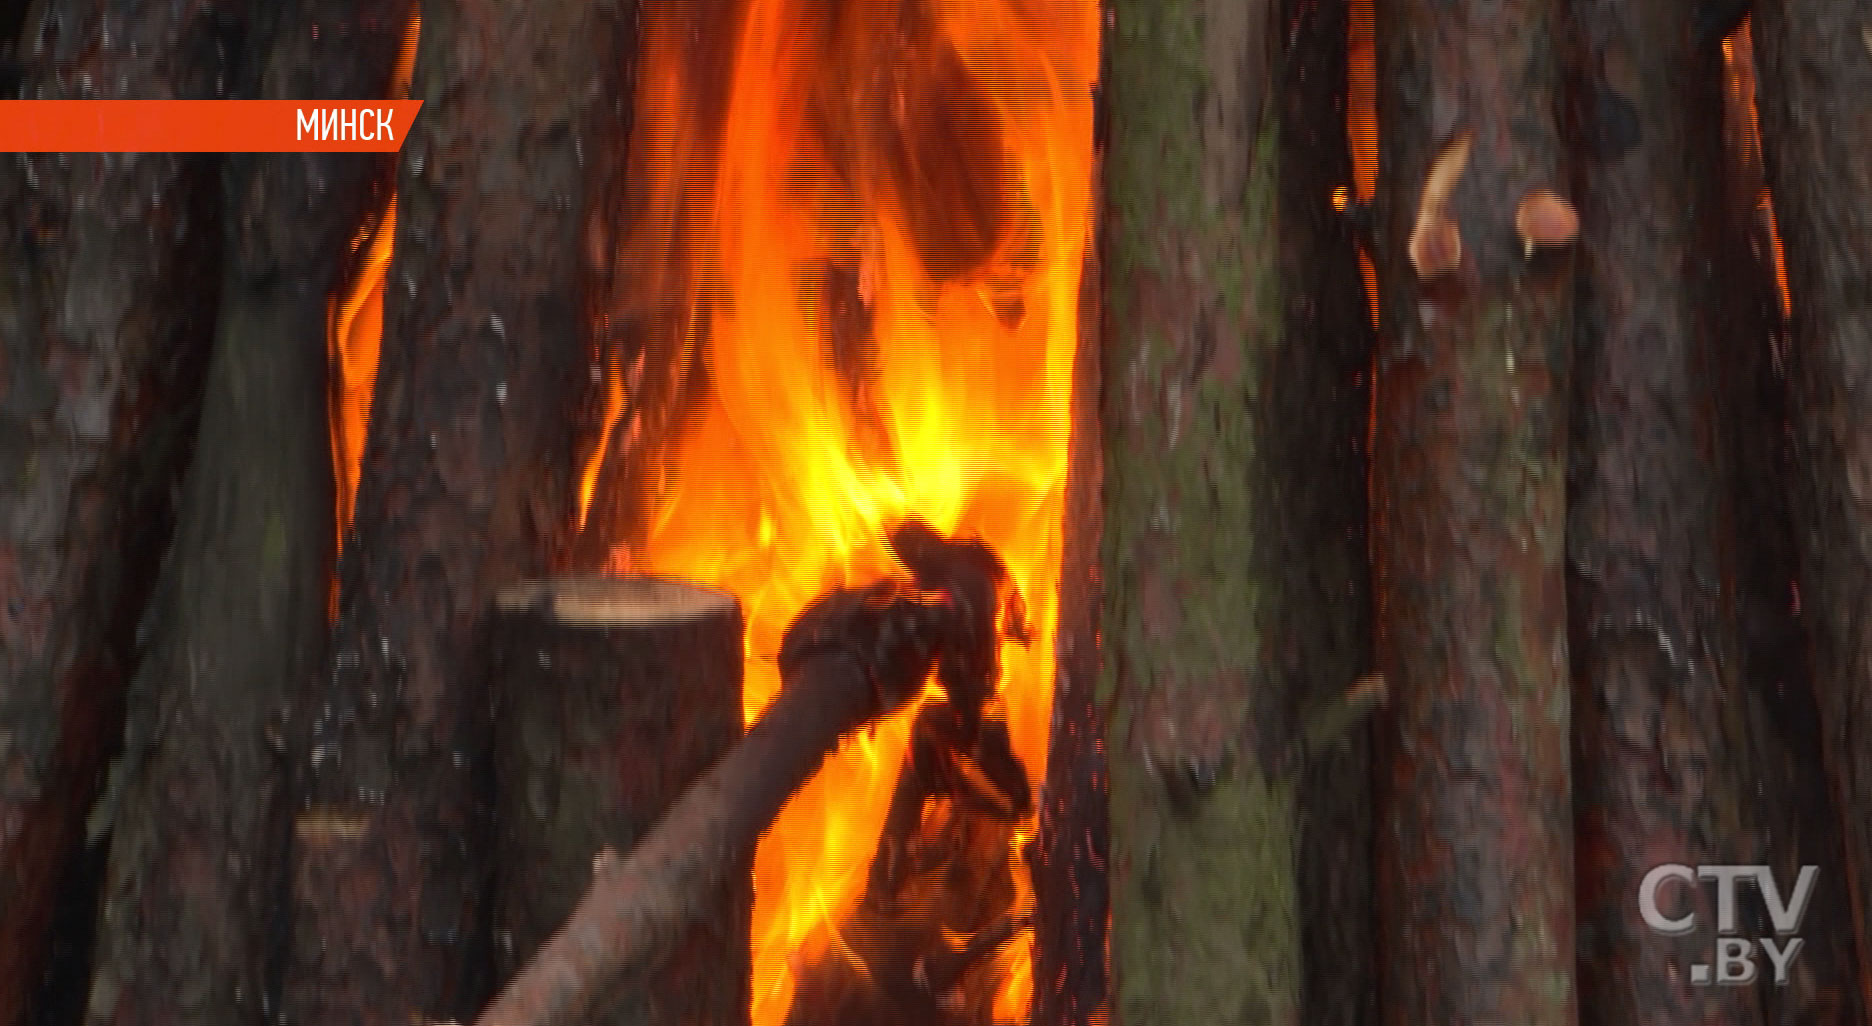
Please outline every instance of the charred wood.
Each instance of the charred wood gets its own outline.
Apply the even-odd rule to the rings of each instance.
[[[1291,604],[1277,631],[1281,671],[1312,709],[1334,709],[1342,688],[1372,667],[1371,600],[1366,492],[1373,333],[1359,265],[1357,235],[1332,208],[1335,188],[1355,191],[1346,129],[1349,0],[1286,0],[1282,13],[1292,35],[1281,72],[1280,241],[1288,345],[1272,367],[1269,388],[1279,404],[1265,420],[1272,465],[1285,469],[1272,480],[1278,531],[1289,551],[1274,558],[1287,567]],[[1370,710],[1361,691],[1342,720],[1326,716],[1319,743],[1311,745],[1298,800],[1302,815],[1299,856],[1304,999],[1301,1022],[1314,1026],[1375,1026],[1378,1012]]]

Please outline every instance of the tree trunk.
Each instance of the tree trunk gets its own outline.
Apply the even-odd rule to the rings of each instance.
[[[1099,614],[1101,599],[1097,561],[1102,531],[1102,438],[1099,424],[1102,290],[1099,257],[1103,245],[1095,241],[1084,260],[1079,297],[1080,335],[1075,356],[1056,658],[1057,665],[1045,777],[1038,796],[1039,826],[1032,871],[1035,907],[1032,1019],[1034,1026],[1090,1026],[1110,1011],[1108,939],[1110,913],[1108,783],[1103,730],[1095,697],[1100,671]],[[1102,219],[1092,227],[1094,241],[1103,235]]]
[[[305,154],[232,159],[225,177],[230,218],[220,312],[195,461],[183,494],[178,532],[145,623],[151,642],[130,692],[125,745],[106,805],[115,815],[89,1015],[96,1023],[260,1025],[270,1018],[287,848],[289,703],[312,681],[325,645],[335,514],[327,409],[326,304],[350,253],[347,243],[386,181],[387,162],[366,156]],[[253,50],[263,96],[275,99],[364,99],[385,96],[410,6],[405,0],[360,4],[303,0],[280,17]]]
[[[689,788],[630,853],[597,866],[590,886],[569,918],[475,1020],[476,1026],[569,1026],[584,1020],[601,996],[620,992],[623,985],[640,986],[675,951],[676,941],[712,910],[721,892],[749,866],[755,844],[786,802],[821,766],[843,737],[901,706],[909,695],[887,696],[849,648],[833,647],[807,656],[738,745]]]
[[[619,857],[630,852],[691,783],[742,737],[742,621],[739,605],[725,593],[640,579],[555,578],[540,586],[519,586],[501,595],[492,644],[497,707],[496,766],[498,816],[496,937],[499,978],[510,978],[565,921],[591,882],[594,858],[606,850]],[[751,872],[724,885],[656,974],[597,1019],[606,1023],[729,1026],[749,1020]]]
[[[1811,903],[1800,934],[1805,941],[1786,986],[1766,985],[1765,1019],[1777,1026],[1862,1023],[1854,943],[1840,827],[1821,755],[1821,734],[1812,686],[1812,656],[1796,586],[1799,559],[1788,485],[1795,479],[1788,436],[1788,394],[1783,353],[1787,337],[1776,281],[1774,240],[1763,199],[1765,187],[1756,119],[1751,32],[1746,22],[1730,36],[1726,79],[1723,237],[1714,248],[1720,296],[1719,366],[1726,369],[1722,436],[1732,464],[1737,614],[1744,681],[1749,693],[1764,796],[1757,804],[1765,859],[1781,881],[1794,880],[1803,864],[1820,866],[1819,898]]]
[[[1281,93],[1280,236],[1288,345],[1269,373],[1267,390],[1280,405],[1266,422],[1275,511],[1291,591],[1275,636],[1286,640],[1275,656],[1305,702],[1314,706],[1334,702],[1350,682],[1371,669],[1371,619],[1366,486],[1372,330],[1353,232],[1333,208],[1334,189],[1354,187],[1346,124],[1349,0],[1285,0],[1286,23],[1295,27]],[[1361,720],[1323,749],[1312,752],[1301,785],[1300,885],[1304,966],[1304,1017],[1308,1026],[1374,1026],[1378,1020],[1372,833],[1371,728]]]
[[[1278,175],[1283,163],[1275,59],[1285,38],[1278,4],[1233,5],[1205,0],[1121,0],[1107,18],[1108,146],[1105,167],[1104,517],[1101,704],[1108,704],[1114,1014],[1119,1023],[1290,1022],[1302,1004],[1298,797],[1308,748],[1299,725],[1306,703],[1352,684],[1363,610],[1357,592],[1364,546],[1357,538],[1358,443],[1365,416],[1346,371],[1357,343],[1286,332]]]
[[[1848,876],[1839,895],[1850,903],[1858,952],[1861,1007],[1872,1008],[1872,795],[1872,747],[1864,742],[1872,726],[1872,648],[1864,642],[1872,621],[1872,477],[1872,166],[1865,158],[1872,149],[1872,0],[1762,0],[1754,12],[1764,150],[1781,238],[1785,244],[1787,285],[1791,303],[1790,402],[1799,470],[1798,536],[1802,544],[1801,596],[1813,631],[1815,691],[1831,778],[1843,825]]]
[[[1400,0],[1379,5],[1379,115],[1383,128],[1378,242],[1382,319],[1373,451],[1380,663],[1396,698],[1380,762],[1379,888],[1384,1014],[1390,1023],[1491,1022],[1562,1026],[1575,1019],[1568,667],[1563,563],[1568,350],[1572,323],[1571,255],[1563,246],[1568,208],[1548,190],[1564,187],[1557,113],[1560,68],[1552,55],[1558,16],[1549,0],[1453,5],[1437,0]]]
[[[1720,54],[1679,6],[1668,3],[1573,0],[1572,21],[1581,38],[1582,65],[1575,76],[1577,186],[1581,223],[1568,508],[1568,608],[1573,669],[1580,999],[1596,1021],[1618,1026],[1759,1022],[1758,990],[1694,980],[1692,965],[1712,963],[1715,909],[1708,888],[1685,888],[1677,906],[1695,912],[1699,929],[1672,938],[1645,924],[1635,896],[1646,873],[1659,864],[1752,864],[1760,861],[1749,785],[1755,783],[1748,696],[1740,685],[1735,625],[1727,596],[1717,409],[1718,349],[1709,344],[1720,294],[1707,270],[1720,234],[1722,138]]]
[[[629,104],[618,78],[630,42],[631,10],[604,0],[535,5],[511,0],[426,0],[412,94],[425,105],[401,153],[396,250],[387,275],[384,344],[359,488],[354,534],[345,544],[330,677],[312,722],[307,809],[296,825],[295,926],[283,997],[284,1012],[296,1024],[407,1026],[414,1019],[466,1019],[488,983],[482,898],[488,882],[487,712],[481,627],[496,587],[543,574],[561,558],[574,520],[575,413],[588,405],[594,253],[586,243],[604,214],[605,177],[617,163]]]
[[[14,155],[6,159],[2,218],[9,230],[0,305],[0,650],[0,1026],[19,1024],[40,974],[63,873],[80,864],[84,820],[120,730],[123,685],[135,660],[135,627],[169,537],[172,493],[192,442],[216,300],[217,221],[213,165],[203,158],[173,155]],[[235,5],[42,0],[27,11],[17,49],[23,98],[211,98],[231,76],[217,41]]]

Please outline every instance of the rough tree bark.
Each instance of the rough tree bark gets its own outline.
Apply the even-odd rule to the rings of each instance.
[[[1861,1007],[1872,1008],[1872,748],[1864,740],[1872,725],[1872,573],[1872,163],[1865,158],[1872,149],[1872,0],[1764,0],[1755,7],[1754,22],[1764,154],[1786,260],[1787,286],[1791,298],[1790,403],[1799,471],[1797,513],[1802,554],[1801,595],[1814,641],[1814,685],[1826,755],[1843,825],[1848,876],[1844,894],[1851,906],[1858,954]]]
[[[40,974],[62,874],[82,861],[83,824],[108,758],[119,740],[122,688],[134,660],[134,631],[172,525],[171,496],[193,438],[215,306],[219,238],[213,165],[204,158],[172,155],[13,155],[6,158],[0,190],[6,268],[0,286],[0,700],[0,1026],[17,1026]],[[223,39],[231,4],[40,0],[27,11],[16,48],[22,98],[213,98],[231,77]]]
[[[185,486],[176,537],[145,621],[149,644],[129,692],[125,744],[106,803],[114,819],[88,1018],[97,1023],[261,1025],[271,1016],[290,812],[286,744],[295,721],[288,704],[310,684],[326,644],[334,507],[327,401],[326,303],[345,271],[349,239],[387,183],[388,162],[367,156],[304,154],[231,159],[224,174],[228,215],[220,311],[196,455]],[[412,4],[404,0],[365,3],[301,0],[250,36],[260,96],[279,99],[368,99],[385,95]]]
[[[1812,687],[1812,657],[1797,589],[1799,558],[1788,485],[1794,478],[1789,432],[1785,351],[1787,331],[1780,304],[1756,118],[1751,32],[1746,22],[1730,36],[1725,80],[1723,233],[1713,252],[1720,297],[1717,365],[1725,370],[1723,437],[1731,467],[1736,603],[1743,677],[1750,696],[1763,795],[1757,806],[1764,859],[1782,882],[1794,880],[1803,865],[1820,865],[1820,882],[1802,929],[1803,945],[1786,986],[1765,985],[1765,1020],[1778,1026],[1863,1023],[1840,828],[1821,755],[1821,735]]]
[[[1562,1026],[1575,1020],[1568,665],[1563,564],[1568,350],[1572,324],[1571,256],[1563,246],[1570,209],[1549,191],[1565,187],[1558,122],[1557,5],[1547,0],[1471,3],[1395,0],[1378,9],[1379,122],[1382,126],[1377,246],[1382,308],[1373,458],[1380,665],[1395,695],[1380,758],[1379,889],[1383,1013],[1389,1023],[1494,1022]]]
[[[1294,1022],[1302,1003],[1298,796],[1309,747],[1302,719],[1318,696],[1343,692],[1358,674],[1362,542],[1357,539],[1359,440],[1365,417],[1346,370],[1359,359],[1343,341],[1287,333],[1280,223],[1281,115],[1276,107],[1277,55],[1285,39],[1278,4],[1169,0],[1118,0],[1106,20],[1105,294],[1101,704],[1106,705],[1110,787],[1113,1013],[1119,1023]]]
[[[345,543],[329,683],[319,697],[306,763],[308,808],[295,824],[294,934],[285,972],[283,1011],[295,1023],[393,1026],[470,1016],[488,982],[482,900],[488,872],[487,715],[480,629],[496,587],[544,574],[562,554],[574,519],[575,412],[588,404],[593,262],[587,239],[604,213],[605,176],[617,165],[629,104],[617,78],[630,43],[631,9],[610,0],[577,0],[543,6],[510,0],[427,0],[412,92],[425,105],[400,155],[397,240],[386,289],[384,342],[351,539]]]
[[[1354,185],[1346,125],[1348,0],[1284,0],[1285,23],[1292,34],[1281,79],[1280,234],[1288,345],[1269,376],[1268,390],[1281,406],[1267,421],[1269,461],[1285,472],[1269,480],[1285,554],[1274,557],[1294,569],[1281,646],[1272,653],[1308,703],[1326,703],[1371,666],[1371,597],[1367,528],[1367,452],[1373,334],[1353,232],[1333,208],[1334,189]],[[1378,1020],[1372,844],[1371,728],[1361,721],[1310,758],[1298,797],[1301,814],[1300,876],[1305,1022],[1313,1026],[1369,1026]]]
[[[1674,937],[1661,936],[1643,921],[1635,896],[1645,874],[1657,864],[1752,864],[1758,861],[1749,696],[1740,684],[1736,627],[1728,594],[1718,401],[1717,292],[1710,255],[1720,233],[1722,137],[1721,53],[1677,4],[1648,1],[1572,0],[1572,22],[1579,39],[1579,64],[1572,82],[1576,194],[1581,218],[1568,493],[1568,607],[1573,684],[1579,995],[1595,1021],[1615,1026],[1760,1022],[1756,989],[1697,985],[1688,967],[1711,960],[1715,908],[1708,888],[1688,888],[1670,899],[1696,912],[1701,929]]]
[[[1102,289],[1099,259],[1102,220],[1094,224],[1081,278],[1079,347],[1075,357],[1060,596],[1060,621],[1056,642],[1057,666],[1045,778],[1038,794],[1039,827],[1032,870],[1035,906],[1032,1022],[1037,1026],[1089,1026],[1109,1010],[1109,860],[1108,781],[1103,729],[1094,696],[1100,671],[1099,627],[1100,581],[1097,564],[1102,532],[1102,439],[1099,425]]]
[[[742,616],[734,597],[708,589],[649,580],[559,577],[502,593],[491,645],[498,717],[495,753],[499,831],[496,852],[496,955],[499,979],[508,979],[559,928],[584,894],[601,850],[622,857],[633,849],[686,788],[742,737]],[[600,1023],[729,1026],[749,1020],[752,872],[743,872],[712,895],[696,923],[677,941],[656,976],[603,1009]]]

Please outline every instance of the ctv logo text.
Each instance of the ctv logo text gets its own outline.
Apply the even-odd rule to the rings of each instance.
[[[1667,915],[1660,907],[1660,894],[1675,888],[1695,888],[1699,880],[1716,882],[1716,942],[1711,963],[1690,965],[1692,984],[1749,985],[1758,978],[1755,951],[1758,946],[1772,967],[1776,985],[1786,985],[1790,966],[1804,943],[1797,933],[1814,890],[1819,867],[1811,865],[1801,867],[1791,894],[1785,900],[1769,866],[1760,865],[1706,865],[1698,867],[1667,863],[1650,870],[1642,880],[1638,896],[1640,912],[1648,927],[1661,934],[1679,936],[1698,928],[1691,901],[1671,902],[1684,910],[1678,916]],[[1760,894],[1776,936],[1753,938],[1738,936],[1738,885],[1751,882]]]

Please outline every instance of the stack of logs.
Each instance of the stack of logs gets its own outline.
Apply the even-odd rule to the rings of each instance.
[[[1384,0],[1376,27],[1381,162],[1374,202],[1332,205],[1350,179],[1345,0],[1107,0],[1096,120],[1103,198],[1082,296],[1055,709],[1034,854],[1034,1022],[1121,1023],[1866,1023],[1872,995],[1872,595],[1872,1]],[[425,105],[395,169],[365,156],[20,155],[0,166],[0,1023],[378,1026],[474,1019],[509,973],[524,985],[487,1011],[488,1026],[558,1022],[578,1006],[630,1021],[731,1023],[747,1016],[745,879],[726,848],[696,874],[650,823],[749,836],[787,794],[778,772],[725,824],[689,801],[738,764],[811,766],[874,707],[863,677],[828,671],[740,739],[738,609],[706,589],[549,576],[594,562],[572,511],[600,400],[594,368],[620,357],[606,314],[642,271],[615,258],[626,215],[635,6],[604,0],[37,0],[0,11],[0,80],[19,98],[382,97],[411,17],[423,26],[412,94]],[[1822,867],[1802,952],[1786,985],[1696,987],[1686,966],[1711,959],[1713,932],[1661,938],[1639,917],[1638,878],[1662,862]],[[400,212],[386,298],[384,346],[352,532],[335,540],[324,317],[356,254],[346,244],[394,187]],[[668,2],[696,29],[698,69],[733,52],[736,0]],[[667,930],[551,934],[580,902],[608,895]],[[525,999],[583,956],[623,989],[545,1008]],[[662,894],[605,890],[658,857],[697,899],[663,919]],[[1367,321],[1358,249],[1377,268],[1380,320]],[[1759,100],[1736,85],[1753,48]]]

